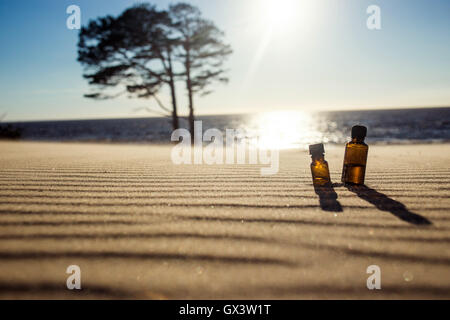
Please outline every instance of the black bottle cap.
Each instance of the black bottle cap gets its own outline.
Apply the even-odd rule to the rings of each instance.
[[[309,146],[310,155],[317,154],[323,154],[325,153],[324,148],[324,146],[321,142],[320,144],[316,144],[312,145]]]
[[[363,139],[366,137],[367,133],[367,129],[365,126],[361,126],[357,125],[352,128],[352,138]]]

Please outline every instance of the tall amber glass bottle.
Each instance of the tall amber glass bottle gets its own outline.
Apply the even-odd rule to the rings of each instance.
[[[311,170],[313,182],[313,186],[322,186],[331,182],[328,164],[324,157],[324,153],[325,153],[323,144],[309,145],[310,154],[312,157]]]
[[[354,126],[352,129],[352,140],[348,143],[346,145],[343,168],[342,177],[342,182],[348,184],[363,185],[364,183],[368,152],[368,145],[363,142],[367,134],[367,128],[363,126]]]

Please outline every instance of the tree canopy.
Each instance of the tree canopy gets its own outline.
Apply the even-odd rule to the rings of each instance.
[[[176,82],[181,81],[185,83],[189,102],[189,121],[194,122],[194,105],[193,98],[195,94],[205,95],[211,92],[209,86],[215,82],[227,82],[222,66],[225,60],[231,53],[231,47],[222,42],[223,34],[212,22],[203,18],[199,9],[189,4],[180,3],[170,6],[168,10],[158,10],[155,6],[148,4],[140,4],[127,9],[117,17],[107,16],[94,19],[80,30],[78,48],[78,60],[84,67],[84,75],[93,91],[84,96],[95,99],[109,99],[124,95],[133,98],[152,99],[156,102],[158,109],[147,107],[150,111],[159,115],[172,117],[173,129],[179,128]],[[170,90],[171,106],[166,106],[158,96],[165,86]]]

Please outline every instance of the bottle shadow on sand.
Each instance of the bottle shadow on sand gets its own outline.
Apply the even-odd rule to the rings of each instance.
[[[345,185],[349,191],[353,192],[360,198],[374,205],[378,210],[386,211],[391,213],[398,218],[409,223],[417,225],[432,225],[431,221],[422,216],[412,212],[407,209],[405,205],[398,201],[394,200],[390,198],[386,195],[379,192],[364,185]]]
[[[315,191],[316,193],[319,197],[319,203],[321,208],[325,211],[338,212],[342,212],[343,210],[341,204],[337,201],[338,196],[334,189],[332,184],[326,184],[322,186],[314,186]]]

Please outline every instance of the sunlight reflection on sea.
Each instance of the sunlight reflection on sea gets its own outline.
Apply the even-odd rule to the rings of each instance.
[[[336,129],[337,123],[333,121],[320,121],[315,114],[301,111],[278,111],[259,114],[249,118],[246,124],[244,124],[244,129],[249,139],[254,139],[257,147],[265,149],[306,149],[309,144],[320,143],[337,143],[345,139],[342,132]]]

